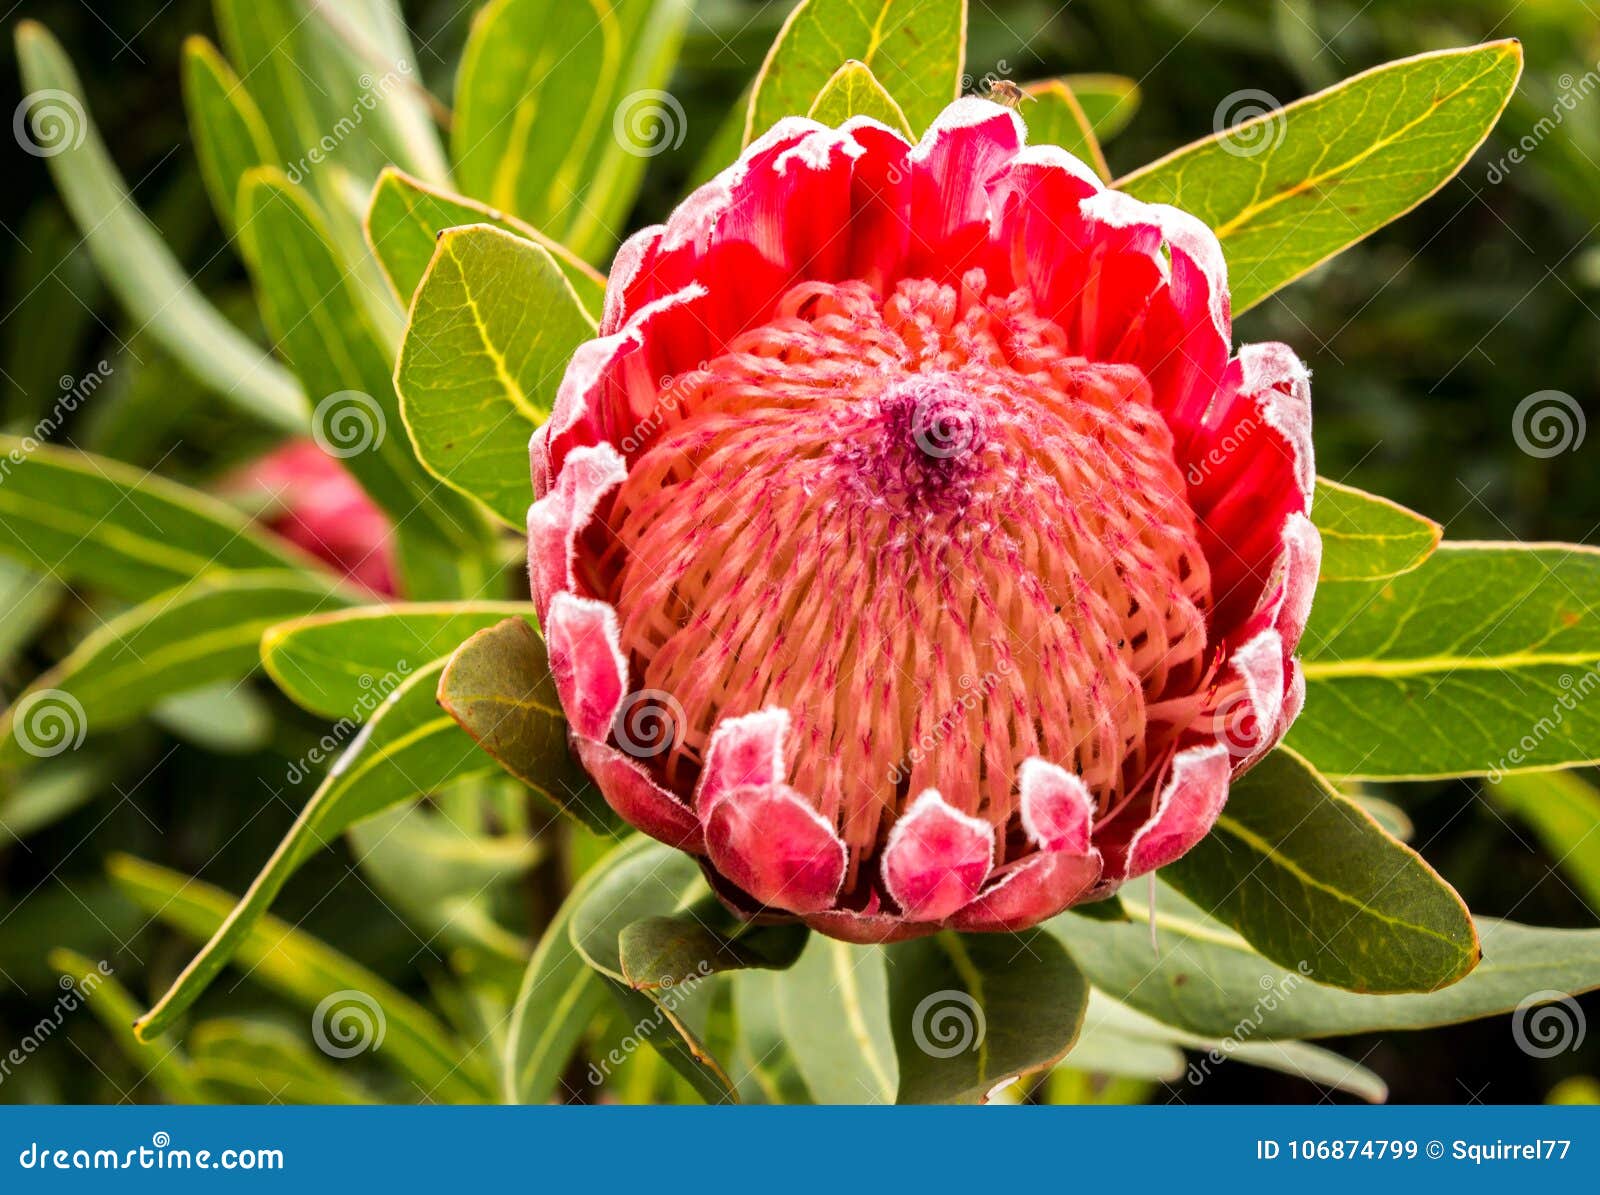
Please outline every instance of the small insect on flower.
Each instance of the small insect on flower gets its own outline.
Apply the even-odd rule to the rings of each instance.
[[[833,129],[790,118],[750,145],[739,161],[618,252],[599,336],[574,354],[549,421],[533,436],[529,555],[533,591],[575,751],[617,813],[646,833],[694,854],[722,900],[745,917],[792,917],[847,941],[891,941],[941,929],[1014,931],[1182,856],[1211,829],[1235,776],[1279,741],[1305,693],[1294,652],[1307,616],[1321,548],[1309,515],[1312,479],[1308,371],[1285,345],[1248,345],[1232,356],[1228,291],[1218,239],[1192,216],[1107,189],[1089,167],[1054,146],[1025,147],[1022,120],[1011,109],[972,97],[948,107],[918,146],[868,118]],[[642,698],[677,724],[638,751],[624,715]]]
[[[1014,110],[1020,109],[1024,101],[1029,101],[1036,98],[1026,92],[1017,84],[1009,80],[995,78],[988,81],[984,96],[991,101]]]

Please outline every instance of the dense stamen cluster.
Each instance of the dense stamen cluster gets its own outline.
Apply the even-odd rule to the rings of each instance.
[[[1083,778],[1104,817],[1171,754],[1182,724],[1175,716],[1207,682],[1206,620],[1211,584],[1168,429],[1139,370],[1072,357],[1061,329],[1036,314],[1027,292],[993,295],[976,269],[956,286],[904,279],[882,296],[862,282],[805,282],[788,292],[771,318],[672,387],[609,510],[606,550],[593,574],[609,580],[600,598],[615,606],[633,685],[670,694],[682,710],[681,733],[653,765],[671,790],[691,792],[719,720],[778,705],[791,715],[789,783],[835,826],[850,852],[852,884],[903,809],[930,787],[956,808],[998,827],[998,859],[1026,849],[1018,824],[1018,768],[1031,755],[1055,761]]]

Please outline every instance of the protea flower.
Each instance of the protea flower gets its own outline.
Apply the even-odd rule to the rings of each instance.
[[[378,595],[391,596],[395,593],[395,558],[391,523],[350,474],[311,439],[293,440],[236,471],[220,487],[225,494],[248,505],[266,527]]]
[[[949,107],[917,147],[869,119],[831,130],[805,120],[783,120],[661,224],[638,233],[617,255],[601,332],[570,361],[552,417],[533,439],[529,548],[533,590],[576,751],[613,808],[636,828],[697,855],[721,898],[745,916],[794,917],[844,940],[886,941],[946,928],[1021,929],[1180,857],[1211,829],[1235,776],[1279,740],[1304,699],[1294,653],[1316,578],[1321,543],[1307,516],[1312,482],[1308,371],[1284,345],[1248,345],[1231,358],[1229,302],[1219,242],[1194,217],[1105,189],[1086,166],[1055,147],[1026,147],[1020,118],[995,104],[966,98]]]

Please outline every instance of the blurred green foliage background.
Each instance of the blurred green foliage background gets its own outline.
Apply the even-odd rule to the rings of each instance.
[[[1513,35],[1524,42],[1528,70],[1499,130],[1456,179],[1425,205],[1237,321],[1238,340],[1287,340],[1313,368],[1319,472],[1398,499],[1444,523],[1448,536],[1595,541],[1600,521],[1599,434],[1549,459],[1525,455],[1512,438],[1512,411],[1527,394],[1553,389],[1600,413],[1600,13],[1578,0],[973,0],[968,74],[1028,81],[1065,72],[1115,72],[1138,80],[1144,98],[1130,126],[1106,147],[1115,174],[1212,132],[1224,97],[1253,88],[1285,103],[1365,68],[1415,52]],[[56,990],[46,951],[62,944],[113,962],[139,998],[160,990],[186,959],[189,945],[151,928],[102,879],[105,854],[123,849],[239,891],[284,831],[307,792],[269,785],[321,730],[263,691],[276,716],[204,745],[182,726],[129,732],[98,799],[25,843],[0,844],[0,1052],[28,1031]],[[0,190],[0,422],[29,428],[72,381],[108,361],[109,379],[57,438],[200,481],[267,443],[266,433],[218,406],[129,327],[99,285],[40,162],[8,146],[7,186]],[[24,0],[5,19],[43,20],[72,51],[88,89],[91,109],[134,192],[194,275],[242,322],[254,319],[242,270],[210,214],[183,122],[177,63],[184,35],[215,32],[206,0]],[[1474,783],[1405,788],[1417,844],[1478,912],[1547,925],[1593,926],[1598,915],[1554,868],[1555,858],[1479,798]],[[1399,1102],[1540,1102],[1561,1080],[1600,1072],[1600,1031],[1578,1051],[1539,1061],[1517,1050],[1505,1017],[1455,1029],[1329,1043],[1384,1076]],[[636,223],[666,212],[766,51],[790,4],[701,0],[672,90],[689,117],[683,146],[656,159]],[[404,924],[339,851],[310,865],[285,894],[280,912],[409,989],[424,991],[445,947]],[[0,1102],[153,1099],[92,1019],[80,1016],[0,1082]],[[33,612],[12,588],[0,626],[0,688],[11,695],[39,669],[26,628],[49,626],[43,647],[53,656],[95,617],[68,594]],[[447,99],[473,5],[457,0],[415,0],[405,5],[428,87]],[[1227,1065],[1205,1084],[1127,1093],[1161,1102],[1317,1100],[1322,1093],[1299,1081]],[[246,982],[228,979],[206,1001],[235,1014],[267,1002]],[[8,105],[21,96],[10,53],[0,66]],[[1534,144],[1517,164],[1505,156],[1524,136]],[[1597,1025],[1600,1003],[1583,1001]]]

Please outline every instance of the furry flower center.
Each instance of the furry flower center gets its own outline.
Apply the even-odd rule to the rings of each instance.
[[[992,295],[976,270],[956,285],[906,279],[884,297],[862,282],[800,284],[770,316],[665,394],[611,509],[602,594],[618,611],[633,684],[672,695],[684,722],[670,749],[653,761],[676,792],[690,791],[719,719],[778,705],[791,711],[789,782],[836,825],[851,853],[853,883],[901,811],[925,788],[998,827],[1001,859],[1022,853],[1016,778],[1022,760],[1039,755],[1083,776],[1106,818],[1169,758],[1209,677],[1206,623],[1211,584],[1167,428],[1138,369],[1073,358],[1062,330],[1036,314],[1026,292]]]

